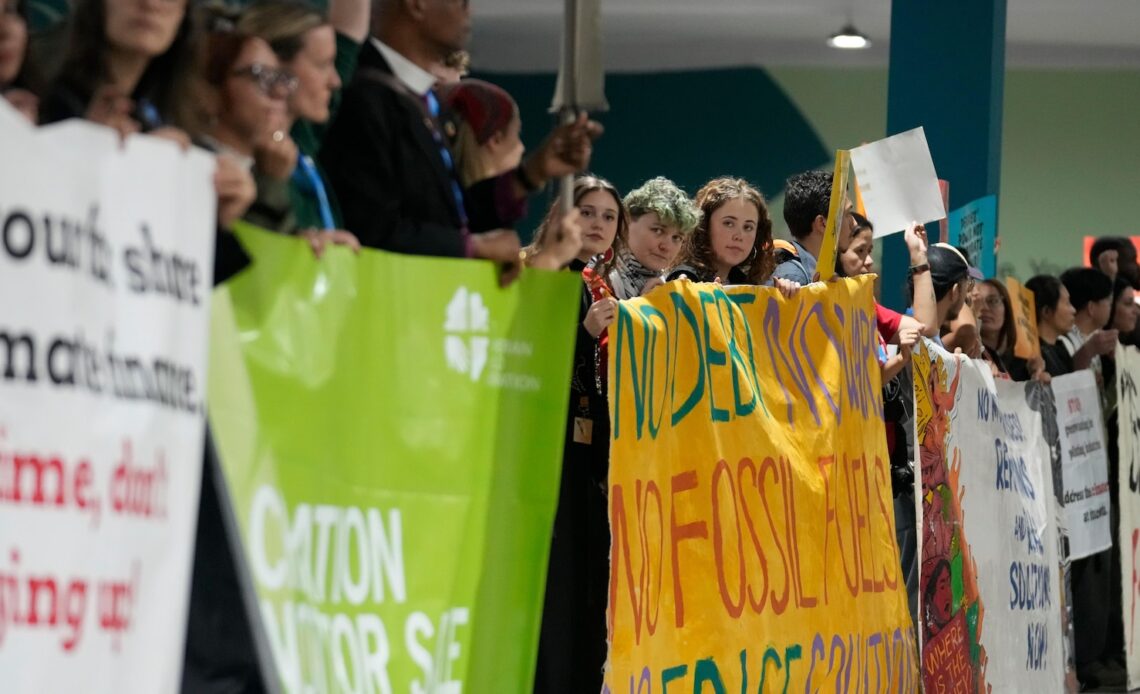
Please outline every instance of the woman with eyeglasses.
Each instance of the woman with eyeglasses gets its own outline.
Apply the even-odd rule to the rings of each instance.
[[[1011,300],[1007,290],[1001,282],[995,279],[987,279],[975,285],[972,302],[983,348],[983,358],[990,362],[999,374],[1009,374],[1008,361],[1016,341],[1016,329],[1013,318],[1013,310]]]
[[[214,18],[215,26],[207,33],[203,52],[202,79],[198,102],[204,127],[196,138],[214,151],[232,158],[248,169],[253,168],[255,149],[269,142],[283,140],[282,128],[285,122],[285,100],[296,87],[296,79],[281,68],[274,52],[263,39],[236,31],[227,19]]]
[[[297,78],[297,87],[287,98],[285,130],[296,145],[292,161],[285,161],[272,150],[258,152],[258,169],[292,165],[286,186],[264,191],[259,184],[259,194],[251,213],[259,225],[286,233],[301,229],[334,230],[344,226],[339,204],[317,160],[326,127],[338,109],[340,87],[352,77],[363,40],[367,37],[370,14],[370,0],[331,0],[327,14],[307,3],[293,0],[266,0],[253,4],[242,13],[237,26],[240,31],[260,37],[269,43],[283,67]]]
[[[297,161],[297,149],[286,133],[288,120],[286,101],[298,86],[298,79],[281,66],[276,54],[264,39],[236,30],[234,22],[224,15],[214,14],[206,20],[211,29],[205,36],[198,101],[201,122],[206,125],[196,138],[200,144],[239,163],[245,170],[255,171],[260,196],[266,189],[286,189]],[[318,257],[328,242],[347,244],[358,248],[354,238],[344,232],[328,235],[313,232],[305,235]],[[265,166],[266,152],[272,152],[272,166]]]

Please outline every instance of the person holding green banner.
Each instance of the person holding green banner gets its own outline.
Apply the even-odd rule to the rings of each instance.
[[[242,12],[237,28],[266,40],[277,55],[283,67],[296,77],[298,86],[287,101],[287,122],[284,129],[296,144],[297,151],[286,164],[291,172],[281,184],[262,186],[265,176],[259,177],[258,199],[252,209],[258,216],[248,220],[263,227],[289,233],[298,229],[334,230],[344,227],[336,197],[315,159],[322,145],[324,132],[339,106],[339,89],[353,75],[361,45],[368,32],[370,5],[368,0],[331,0],[327,15],[304,1],[260,1]]]
[[[558,507],[553,530],[534,690],[536,694],[600,692],[607,647],[606,611],[608,602],[609,558],[610,541],[607,496],[610,431],[606,376],[606,331],[617,315],[617,302],[605,281],[617,253],[625,250],[628,236],[628,218],[622,198],[611,183],[593,176],[582,176],[575,181],[574,204],[582,219],[582,247],[569,269],[583,274],[583,280]],[[534,244],[524,252],[528,258],[541,257],[559,243],[560,200],[556,200],[536,233]]]

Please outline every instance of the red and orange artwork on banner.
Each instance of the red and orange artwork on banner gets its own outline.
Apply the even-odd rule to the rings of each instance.
[[[608,619],[609,645],[605,692],[871,691],[918,692],[920,664],[896,542],[889,464],[884,430],[872,282],[860,277],[810,285],[788,300],[770,288],[672,282],[641,298],[623,302],[610,335],[610,398],[613,424],[610,473],[611,567]]]

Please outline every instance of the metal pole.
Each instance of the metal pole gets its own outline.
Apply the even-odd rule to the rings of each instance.
[[[576,51],[577,45],[577,0],[565,0],[562,55],[563,95],[562,107],[559,112],[559,123],[564,124],[574,123],[578,115],[578,88],[576,71],[577,59]],[[574,184],[574,174],[561,177],[560,184],[561,207],[563,215],[570,213],[574,206],[573,194]]]

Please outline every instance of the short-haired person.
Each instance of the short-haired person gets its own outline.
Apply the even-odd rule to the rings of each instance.
[[[569,268],[583,276],[557,512],[553,528],[534,688],[536,694],[600,692],[606,655],[610,539],[607,496],[610,430],[606,365],[607,330],[617,315],[617,302],[604,281],[615,257],[624,249],[628,220],[622,199],[611,183],[594,176],[579,176],[574,185],[574,204],[580,215],[577,222],[581,229],[580,251]],[[554,254],[560,238],[561,203],[556,199],[525,255],[529,264]]]
[[[817,273],[817,262],[824,238],[832,191],[832,172],[814,170],[801,173],[789,178],[786,184],[783,215],[792,238],[792,250],[780,256],[773,277],[785,279],[804,285],[814,281]],[[849,208],[836,228],[837,255],[848,246],[851,234],[854,228],[854,221]]]
[[[302,0],[261,0],[242,11],[237,29],[266,40],[280,60],[281,66],[296,78],[296,87],[288,98],[284,131],[258,150],[258,169],[265,174],[275,167],[284,171],[285,184],[267,191],[259,184],[259,195],[255,207],[262,225],[288,233],[306,229],[330,230],[343,228],[344,224],[338,201],[317,159],[327,127],[339,108],[339,90],[354,74],[361,45],[368,32],[370,13],[369,0],[331,0],[327,13]],[[282,146],[282,140],[291,140],[295,146]]]
[[[453,52],[465,48],[470,30],[470,9],[467,0],[376,0],[373,6],[371,37],[361,50],[354,79],[344,90],[340,109],[327,134],[319,157],[337,194],[347,227],[365,246],[411,254],[485,258],[517,266],[520,248],[517,234],[510,228],[524,216],[527,196],[552,179],[581,171],[589,162],[593,140],[602,128],[583,115],[572,124],[561,125],[515,171],[462,188],[439,118],[441,111],[432,69]]]
[[[617,257],[614,269],[608,279],[617,299],[624,300],[642,295],[663,282],[663,273],[673,265],[685,241],[693,232],[700,220],[701,211],[688,195],[669,179],[657,176],[626,195],[624,202],[630,217],[628,247]]]
[[[1115,349],[1118,333],[1109,326],[1113,310],[1113,280],[1100,270],[1080,267],[1065,271],[1059,278],[1068,292],[1070,303],[1075,311],[1074,327],[1058,339],[1071,357],[1074,370],[1091,368],[1100,384],[1102,380],[1101,356],[1109,354]]]
[[[1096,238],[1089,250],[1089,262],[1091,267],[1104,273],[1111,280],[1115,279],[1118,272],[1118,265],[1122,248],[1129,241],[1121,237],[1105,236]]]

